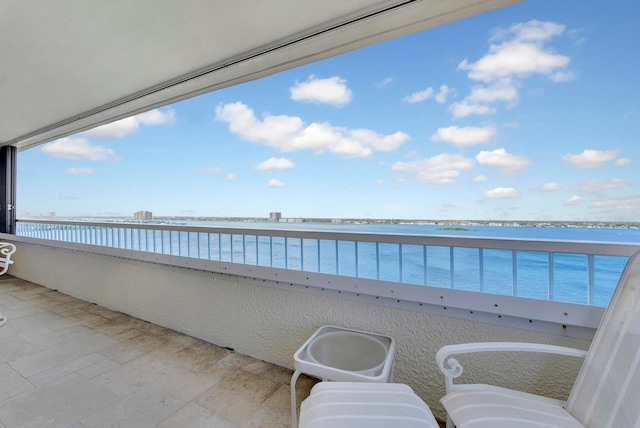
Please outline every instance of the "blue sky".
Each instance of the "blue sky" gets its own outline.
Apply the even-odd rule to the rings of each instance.
[[[18,217],[55,211],[58,216],[131,216],[137,210],[148,210],[159,216],[265,216],[278,210],[286,217],[445,219],[640,221],[640,53],[636,20],[640,7],[633,1],[538,2],[530,1],[362,49],[245,84],[197,97],[18,153]]]

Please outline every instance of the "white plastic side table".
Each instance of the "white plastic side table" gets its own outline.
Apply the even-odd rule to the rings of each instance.
[[[369,332],[348,329],[332,326],[323,326],[316,331],[297,351],[294,355],[294,365],[295,371],[292,377],[291,384],[292,428],[297,428],[296,395],[295,387],[298,377],[303,373],[318,377],[324,381],[328,380],[346,382],[375,382],[380,383],[393,381],[393,370],[395,351],[395,340],[390,337]]]

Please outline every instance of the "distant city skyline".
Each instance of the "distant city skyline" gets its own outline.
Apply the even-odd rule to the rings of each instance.
[[[144,208],[156,216],[267,217],[277,211],[290,218],[386,218],[454,220],[611,221],[640,221],[640,143],[640,87],[636,16],[640,16],[640,5],[629,0],[616,2],[616,7],[590,0],[580,3],[580,14],[571,3],[525,2],[419,33],[366,48],[151,111],[18,153],[18,213],[54,213],[58,217],[130,216]]]

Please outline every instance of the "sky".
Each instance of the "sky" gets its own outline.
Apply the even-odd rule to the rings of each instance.
[[[640,7],[634,0],[563,2],[529,1],[358,50],[134,116],[18,153],[17,218],[55,212],[57,216],[130,216],[143,209],[157,216],[264,217],[277,210],[285,217],[433,219],[442,220],[640,221],[640,49],[637,23]]]

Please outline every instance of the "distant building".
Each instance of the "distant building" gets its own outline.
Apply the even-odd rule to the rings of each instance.
[[[279,222],[281,219],[281,212],[271,212],[269,216],[269,220],[272,221]]]
[[[153,218],[152,212],[146,211],[139,211],[134,213],[134,220],[152,220]]]

